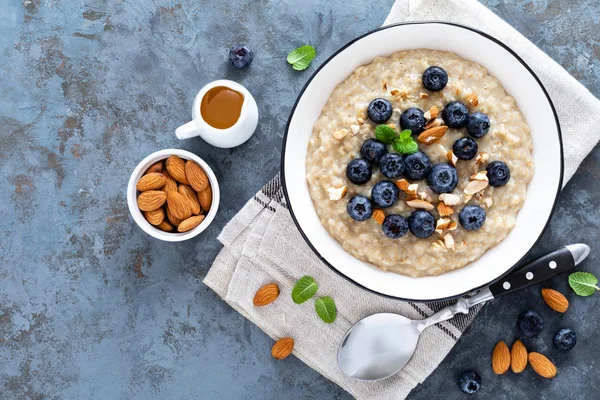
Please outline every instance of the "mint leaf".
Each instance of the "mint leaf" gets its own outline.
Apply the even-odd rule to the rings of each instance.
[[[322,320],[327,323],[332,323],[335,321],[337,313],[335,303],[333,299],[328,296],[318,298],[315,303],[315,308],[317,313]]]
[[[289,53],[287,57],[287,62],[292,65],[292,68],[299,71],[306,69],[310,64],[312,60],[316,57],[316,51],[313,47],[309,45],[305,45],[298,48]]]
[[[575,272],[569,275],[568,280],[569,284],[576,294],[580,296],[589,296],[595,293],[596,290],[600,290],[600,287],[597,286],[598,280],[593,274],[586,272]]]
[[[292,299],[294,303],[299,304],[303,303],[309,299],[314,296],[318,289],[318,285],[311,276],[304,276],[298,280],[294,287],[292,291]]]
[[[385,144],[392,144],[397,137],[398,136],[395,130],[389,126],[387,125],[378,125],[375,130],[375,135],[377,139]]]
[[[410,138],[412,138],[412,131],[409,129],[405,130],[403,130],[399,135],[401,140],[406,140]]]
[[[399,138],[393,142],[393,146],[394,150],[401,154],[406,155],[416,153],[418,150],[418,145],[412,137],[412,130],[403,130],[400,134]]]

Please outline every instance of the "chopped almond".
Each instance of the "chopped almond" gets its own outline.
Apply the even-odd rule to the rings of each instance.
[[[439,202],[437,206],[438,213],[443,217],[448,216],[454,214],[454,212],[453,208],[447,205],[443,202]]]
[[[411,207],[414,208],[427,210],[431,210],[435,207],[432,204],[426,201],[425,201],[418,198],[417,199],[409,200],[406,201],[406,204]]]
[[[458,160],[457,156],[454,154],[452,150],[450,150],[447,154],[447,158],[449,163],[453,166],[456,166],[456,164]]]
[[[326,190],[328,191],[330,200],[335,201],[339,200],[344,197],[347,193],[347,188],[346,186],[342,186],[337,188],[333,187]]]
[[[460,197],[454,194],[448,193],[442,193],[444,194],[440,194],[439,199],[446,204],[446,205],[451,206],[458,204],[460,201]]]
[[[340,140],[344,138],[348,134],[348,130],[346,129],[341,129],[339,130],[334,132],[333,135],[334,138]]]
[[[476,93],[471,93],[471,94],[467,96],[466,101],[468,103],[472,106],[475,107],[478,105],[478,97]]]

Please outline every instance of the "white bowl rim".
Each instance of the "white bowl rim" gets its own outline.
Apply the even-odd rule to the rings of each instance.
[[[556,209],[558,197],[562,186],[564,171],[564,152],[561,129],[557,113],[553,103],[545,87],[537,75],[521,57],[507,45],[498,39],[486,33],[472,27],[452,22],[432,20],[433,21],[419,21],[403,22],[387,25],[370,31],[346,43],[325,60],[313,73],[307,81],[298,95],[289,115],[284,134],[281,155],[281,176],[282,188],[291,217],[304,240],[317,257],[335,273],[364,290],[384,297],[403,301],[420,302],[436,302],[454,299],[482,288],[487,287],[500,280],[523,263],[529,253],[539,242],[549,225],[552,216]],[[382,293],[364,285],[351,278],[339,270],[323,257],[313,245],[298,221],[293,209],[288,192],[285,177],[285,163],[286,147],[290,126],[297,107],[304,93],[318,73],[333,59],[340,53],[356,42],[374,33],[399,26],[410,25],[426,25],[429,24],[438,24],[447,25],[467,30],[482,36],[502,47],[516,59],[531,75],[540,87],[546,98],[554,116],[558,137],[558,143],[560,150],[560,174],[555,196],[546,222],[529,250],[512,266],[503,273],[488,282],[450,296],[427,299],[414,299]]]
[[[215,217],[220,203],[220,191],[217,179],[213,171],[207,163],[197,155],[186,150],[178,149],[164,149],[153,153],[144,158],[136,167],[130,177],[127,190],[127,200],[129,211],[137,225],[145,232],[149,235],[157,239],[169,242],[181,242],[192,238],[198,235],[202,232],[211,224]],[[212,194],[212,201],[210,210],[205,219],[195,228],[187,232],[179,233],[164,232],[149,223],[142,214],[137,205],[137,192],[136,185],[138,180],[151,165],[172,155],[175,155],[187,160],[191,160],[197,162],[207,174],[211,186]]]

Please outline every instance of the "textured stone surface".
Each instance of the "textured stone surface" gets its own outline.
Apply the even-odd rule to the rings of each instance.
[[[312,71],[343,43],[381,24],[393,0],[376,2],[335,0],[329,2],[265,1],[229,1],[17,0],[4,2],[0,10],[0,96],[0,370],[0,397],[8,399],[143,399],[350,398],[348,394],[293,357],[277,362],[269,354],[272,340],[217,298],[201,281],[220,247],[214,237],[252,194],[278,171],[282,133],[291,104]],[[488,305],[438,370],[411,394],[412,399],[463,398],[454,381],[461,370],[474,368],[483,376],[482,398],[558,398],[579,399],[596,398],[600,379],[597,310],[600,297],[578,298],[569,292],[564,275],[549,285],[570,293],[571,308],[564,316],[552,312],[540,301],[539,286]],[[127,209],[124,191],[131,171],[146,154],[168,147],[181,147],[197,153],[211,165],[222,183],[222,207],[212,226],[200,238],[174,245],[153,240],[133,224]],[[600,95],[600,7],[596,0],[488,0],[483,2],[551,55],[596,95]],[[189,118],[193,95],[205,82],[224,77],[242,82],[255,96],[261,112],[260,128],[249,142],[233,150],[213,149],[198,139],[180,143],[173,136],[174,129]],[[588,241],[594,250],[581,269],[597,272],[600,193],[600,151],[597,147],[564,192],[547,233],[532,254],[537,255],[567,242]],[[516,314],[527,308],[537,309],[546,319],[547,329],[525,344],[549,355],[559,363],[559,376],[550,382],[537,377],[530,369],[521,375],[492,376],[488,357],[497,340],[514,341]],[[284,62],[287,51],[306,43],[316,46],[319,55],[307,72],[295,72]],[[257,56],[249,70],[237,72],[226,63],[227,49],[237,41],[251,44]],[[561,354],[550,345],[553,333],[562,325],[576,329],[580,343],[570,353]]]

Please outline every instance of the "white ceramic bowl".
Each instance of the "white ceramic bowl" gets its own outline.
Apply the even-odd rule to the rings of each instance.
[[[220,200],[220,195],[219,186],[215,174],[205,161],[194,154],[188,151],[177,149],[165,149],[151,154],[141,161],[134,170],[129,181],[127,191],[127,200],[130,213],[137,224],[142,230],[153,237],[164,241],[173,242],[178,242],[190,239],[196,236],[205,230],[213,220],[217,212]],[[165,232],[151,225],[145,218],[137,205],[137,200],[138,192],[136,188],[136,184],[150,166],[155,163],[161,160],[165,160],[172,155],[176,155],[185,160],[191,160],[196,162],[205,172],[208,176],[212,192],[212,202],[210,210],[203,221],[195,228],[187,232],[182,233],[176,232]]]
[[[505,45],[486,34],[468,27],[442,22],[419,22],[388,26],[366,34],[349,43],[324,62],[307,83],[299,96],[288,120],[282,153],[282,175],[286,199],[295,222],[309,245],[324,262],[338,273],[360,286],[376,293],[400,299],[420,301],[442,300],[455,297],[496,281],[518,264],[540,238],[551,216],[562,182],[563,161],[560,129],[554,108],[541,82],[523,60]],[[383,271],[348,254],[328,233],[321,224],[312,203],[306,181],[306,158],[308,141],[314,124],[334,88],[359,66],[370,63],[374,57],[389,55],[397,51],[418,48],[452,51],[464,58],[481,64],[502,83],[507,92],[515,98],[531,129],[535,173],[527,189],[527,197],[517,219],[516,226],[502,242],[488,251],[478,260],[460,269],[438,276],[414,278]]]

